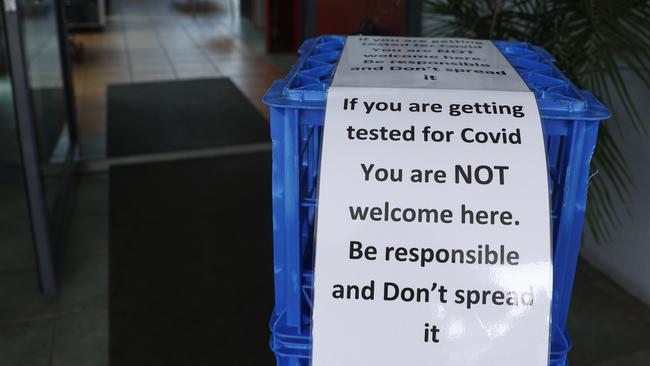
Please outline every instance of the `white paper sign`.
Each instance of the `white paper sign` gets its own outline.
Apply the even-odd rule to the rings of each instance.
[[[424,88],[470,90],[530,91],[517,73],[491,41],[454,38],[387,37],[348,36],[332,86],[363,87]]]
[[[546,160],[540,119],[534,96],[530,92],[392,88],[331,86],[328,93],[321,162],[316,239],[312,366],[455,365],[544,366],[548,365],[550,309],[552,289],[551,244]],[[353,73],[340,68],[334,82],[354,79]],[[466,88],[474,82],[457,77],[456,82]],[[350,39],[343,54],[353,53]],[[418,78],[418,71],[403,77]],[[496,80],[476,85],[497,85]],[[400,85],[392,76],[386,78]]]

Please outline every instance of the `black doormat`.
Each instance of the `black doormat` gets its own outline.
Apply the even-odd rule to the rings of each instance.
[[[107,125],[107,156],[114,157],[216,147],[269,141],[268,124],[264,118],[229,79],[225,78],[109,85],[108,90]]]
[[[274,365],[274,358],[269,346],[270,334],[268,324],[273,304],[273,281],[271,195],[271,158],[269,153],[248,154],[112,167],[110,173],[110,356],[112,366],[219,365]]]

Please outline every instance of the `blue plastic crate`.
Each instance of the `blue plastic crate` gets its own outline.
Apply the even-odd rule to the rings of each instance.
[[[285,79],[275,82],[263,99],[270,109],[273,150],[273,195],[275,294],[275,307],[271,322],[271,347],[276,355],[278,365],[309,365],[311,351],[311,314],[313,287],[313,228],[317,203],[316,192],[320,147],[327,92],[345,42],[345,36],[324,36],[305,41],[299,51],[300,57]],[[584,219],[589,172],[589,165],[596,141],[599,122],[609,117],[611,113],[588,92],[580,90],[554,66],[555,59],[543,49],[523,42],[497,42],[495,44],[517,71],[536,97],[542,119],[548,162],[552,216],[554,277],[552,315],[553,328],[551,340],[552,348],[550,365],[556,366],[565,365],[569,342],[566,332],[566,324]]]

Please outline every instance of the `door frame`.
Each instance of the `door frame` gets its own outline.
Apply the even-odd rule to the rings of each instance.
[[[21,23],[21,10],[16,0],[0,0],[5,27],[6,46],[8,55],[9,73],[11,79],[16,125],[22,161],[34,250],[41,292],[47,295],[56,294],[56,271],[55,271],[53,238],[57,236],[65,215],[64,204],[72,183],[73,168],[78,149],[78,139],[76,113],[71,75],[66,31],[61,1],[54,0],[57,34],[59,41],[63,83],[67,116],[66,125],[70,140],[69,148],[63,168],[61,187],[56,192],[55,205],[51,215],[49,215],[46,200],[43,173],[41,165],[33,101],[28,76]]]

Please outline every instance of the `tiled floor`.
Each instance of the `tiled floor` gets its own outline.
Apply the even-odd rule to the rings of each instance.
[[[14,266],[0,266],[0,293],[2,297],[0,303],[0,366],[104,366],[108,364],[108,176],[102,174],[83,176],[75,192],[75,202],[71,223],[63,246],[59,247],[61,269],[58,274],[59,289],[57,295],[52,297],[41,296],[38,290],[35,266],[31,263]]]
[[[236,1],[223,0],[215,2],[216,6],[206,11],[199,10],[195,13],[172,6],[172,1],[148,0],[116,0],[113,5],[113,15],[109,16],[105,32],[85,32],[75,34],[74,40],[83,46],[83,59],[74,65],[74,81],[79,113],[79,126],[82,139],[82,153],[85,158],[105,158],[106,102],[106,88],[108,84],[210,77],[230,77],[261,113],[268,117],[268,110],[261,102],[261,98],[272,82],[282,76],[281,72],[261,51],[259,36],[246,21],[242,22],[237,12]]]
[[[104,33],[78,33],[74,38],[85,45],[85,61],[75,67],[74,74],[85,158],[104,158],[106,86],[111,83],[178,79],[194,77],[230,76],[261,112],[267,113],[258,100],[272,81],[280,76],[280,71],[259,52],[259,40],[252,39],[245,25],[237,23],[228,11],[230,1],[224,1],[218,12],[193,16],[174,10],[168,0],[114,0],[114,12]],[[38,291],[34,264],[24,259],[31,257],[27,246],[14,259],[0,258],[0,366],[108,366],[108,174],[101,172],[79,176],[71,224],[64,244],[60,249],[62,266],[59,275],[59,293],[54,297],[42,297]],[[581,261],[578,271],[569,325],[574,344],[570,357],[572,366],[650,366],[650,310],[589,265]],[[28,242],[17,236],[15,241]]]

